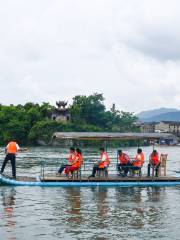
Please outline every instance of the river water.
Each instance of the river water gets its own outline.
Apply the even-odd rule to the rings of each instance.
[[[0,186],[0,239],[4,240],[38,239],[36,240],[67,239],[146,239],[180,239],[180,187],[166,187],[154,188],[150,187],[136,188],[105,187],[87,188],[37,187],[22,187]],[[48,162],[56,161],[60,156],[64,158],[69,150],[55,147],[51,148],[31,148],[29,152],[20,154],[17,160],[17,167],[18,175],[38,175],[40,171],[39,163],[44,158]],[[168,153],[168,174],[175,175],[174,170],[180,169],[180,164],[179,160],[180,152],[180,147],[158,147],[157,150],[162,153]],[[85,157],[85,162],[92,162],[98,153],[98,149],[82,149]],[[147,147],[143,149],[146,155],[146,165],[149,153],[153,148]],[[136,153],[136,148],[129,148],[125,149],[132,156]],[[109,155],[113,158],[116,154],[116,149],[109,149]],[[10,174],[9,166],[7,166],[6,173]],[[0,157],[2,161],[4,156],[1,153]],[[146,173],[146,166],[142,172]]]

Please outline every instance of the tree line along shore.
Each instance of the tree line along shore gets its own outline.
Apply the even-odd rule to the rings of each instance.
[[[46,101],[41,104],[29,102],[23,105],[14,105],[12,104],[8,106],[0,104],[0,145],[2,146],[6,144],[9,140],[14,139],[21,145],[37,145],[41,142],[43,142],[50,145],[52,133],[59,131],[92,132],[140,132],[139,128],[135,124],[137,117],[132,113],[122,111],[115,109],[115,105],[108,111],[105,106],[103,94],[96,93],[88,96],[84,95],[78,95],[74,97],[71,105],[69,105],[70,119],[69,121],[56,121],[51,118],[51,114],[55,108]],[[129,145],[129,142],[125,143]]]

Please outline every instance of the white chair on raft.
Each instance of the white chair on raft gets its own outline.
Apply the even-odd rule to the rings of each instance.
[[[160,157],[160,163],[159,172],[159,176],[163,175],[162,174],[162,168],[164,170],[163,173],[164,171],[164,176],[166,176],[167,172],[167,158],[168,154],[161,154]]]

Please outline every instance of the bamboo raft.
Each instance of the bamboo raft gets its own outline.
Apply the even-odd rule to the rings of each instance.
[[[160,186],[180,186],[180,177],[167,176],[165,177],[148,177],[144,176],[138,177],[121,177],[113,175],[111,175],[107,178],[103,177],[88,178],[87,176],[83,176],[80,180],[79,178],[67,179],[66,177],[56,176],[46,176],[45,175],[43,179],[39,179],[30,177],[17,177],[17,179],[13,179],[9,177],[0,175],[2,176],[0,176],[1,183],[6,185],[23,186],[39,186],[43,187],[50,186],[73,187],[91,187],[102,186],[107,187],[105,186],[118,187],[132,187],[139,186],[137,187]]]
[[[39,186],[44,187],[48,186],[75,187],[92,187],[101,186],[108,187],[106,186],[117,187],[134,187],[163,186],[180,186],[180,177],[166,176],[162,177],[145,177],[147,176],[123,177],[118,176],[115,174],[111,174],[107,177],[102,177],[88,178],[87,174],[83,174],[79,178],[75,177],[71,179],[69,179],[63,176],[58,176],[54,174],[46,174],[45,167],[45,163],[41,167],[41,173],[40,177],[36,178],[30,177],[20,177],[20,176],[15,179],[13,179],[7,176],[0,175],[0,182],[3,184],[17,186]],[[146,139],[150,141],[158,140],[163,139],[172,139],[175,137],[171,134],[153,133],[112,133],[82,132],[55,132],[52,137],[54,141],[63,140],[101,140],[105,141],[107,149],[107,141],[114,140],[142,140]]]
[[[88,176],[84,176],[80,178],[82,179],[77,178],[69,179],[67,177],[63,176],[45,176],[44,179],[41,179],[42,182],[153,182],[160,182],[164,181],[171,182],[175,182],[180,181],[180,178],[171,176],[152,177],[143,176],[139,177],[122,177],[114,175],[110,175],[108,178],[104,177],[98,177],[88,178]]]

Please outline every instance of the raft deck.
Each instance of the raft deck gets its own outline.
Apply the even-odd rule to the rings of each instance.
[[[137,177],[138,176],[132,177],[122,177],[114,175],[111,175],[107,177],[109,178],[103,177],[96,177],[88,178],[88,176],[84,176],[80,178],[76,178],[76,177],[72,179],[68,179],[67,177],[63,176],[48,176],[48,175],[43,178],[39,179],[43,182],[153,182],[178,182],[180,181],[180,177],[167,176],[155,177],[149,177],[145,176]]]

